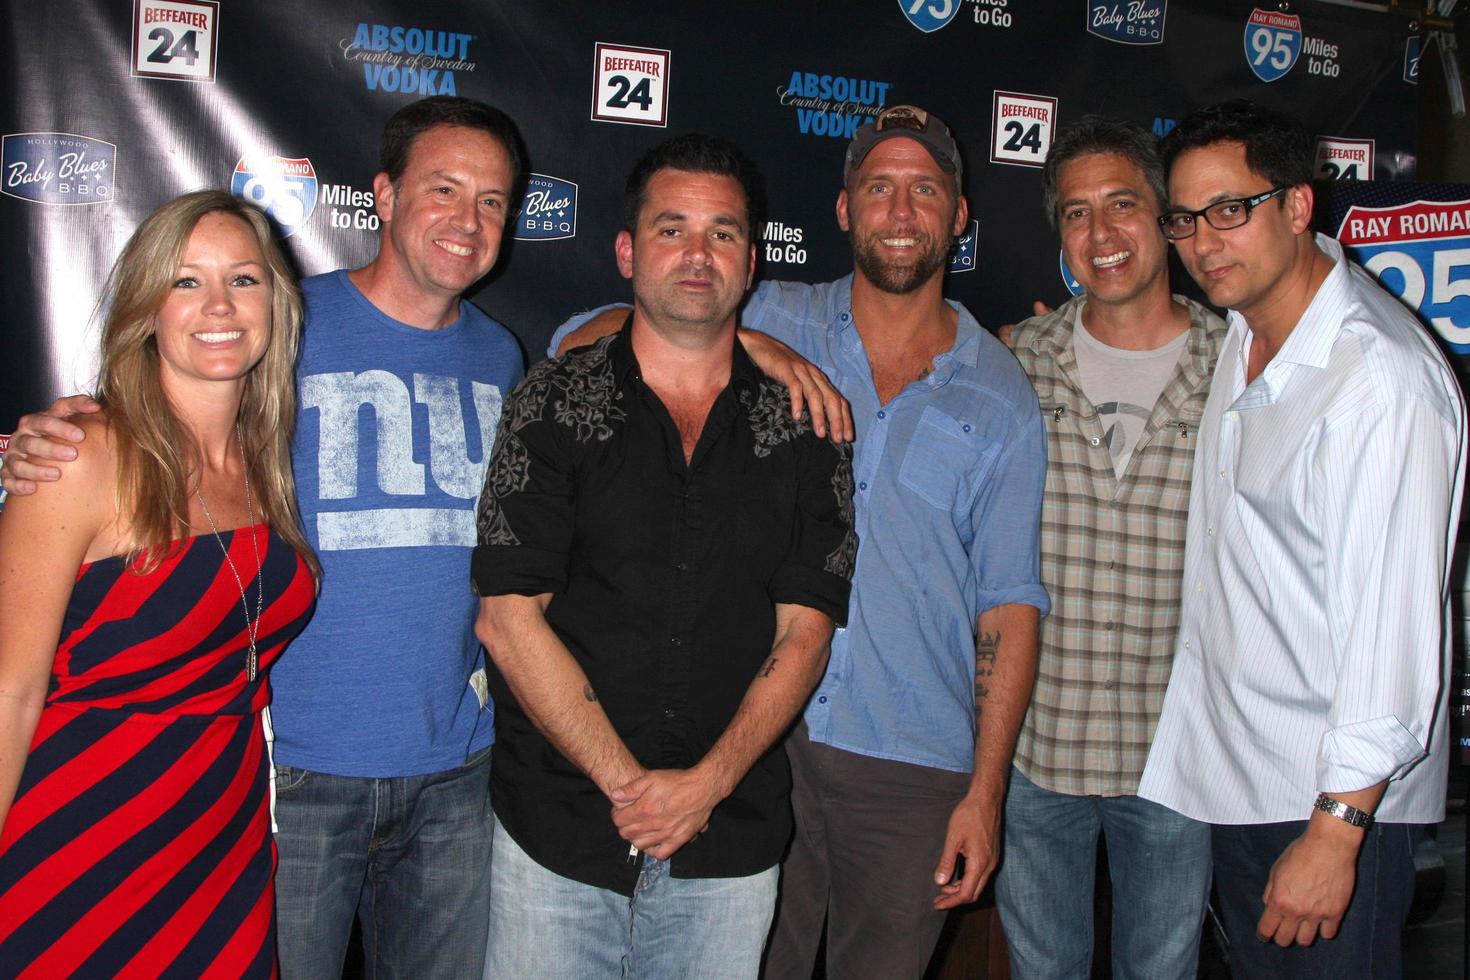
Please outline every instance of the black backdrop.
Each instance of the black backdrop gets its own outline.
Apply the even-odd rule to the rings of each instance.
[[[1338,154],[1336,173],[1402,179],[1413,177],[1416,120],[1409,23],[1402,18],[1315,2],[1258,12],[1251,0],[854,0],[600,3],[563,0],[337,0],[5,0],[0,127],[6,139],[0,179],[0,300],[5,322],[0,360],[0,434],[21,413],[91,383],[96,351],[95,305],[110,264],[137,220],[175,193],[223,185],[271,204],[303,275],[367,261],[374,248],[370,199],[378,131],[391,111],[422,94],[452,92],[499,104],[518,121],[529,149],[533,196],[502,261],[473,299],[516,332],[534,361],[552,328],[572,311],[628,295],[611,259],[623,176],[638,154],[666,135],[697,129],[732,137],[753,155],[767,176],[771,241],[761,248],[764,277],[835,278],[851,266],[833,216],[845,134],[884,103],[917,102],[947,119],[963,145],[976,237],[952,264],[948,290],[989,326],[1024,315],[1033,298],[1064,299],[1057,247],[1038,206],[1040,163],[1054,127],[1091,110],[1129,117],[1162,131],[1194,107],[1240,94],[1295,112],[1323,135],[1372,142],[1370,154]],[[997,91],[1020,94],[1021,113],[996,121]],[[992,127],[1000,128],[999,153],[1011,162],[992,162]]]

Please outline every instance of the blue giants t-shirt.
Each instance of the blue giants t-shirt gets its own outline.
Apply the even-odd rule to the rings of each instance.
[[[511,333],[468,302],[461,302],[457,321],[440,330],[421,330],[383,315],[340,270],[305,280],[306,323],[298,378],[300,399],[293,457],[296,485],[305,531],[322,564],[323,577],[316,615],[271,671],[276,763],[336,775],[384,777],[418,775],[453,769],[493,741],[493,708],[485,691],[483,653],[472,629],[478,601],[471,588],[470,557],[476,540],[475,511],[504,396],[523,376],[523,356]]]

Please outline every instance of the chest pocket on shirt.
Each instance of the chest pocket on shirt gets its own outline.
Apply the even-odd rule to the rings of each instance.
[[[971,424],[953,418],[937,408],[928,407],[923,412],[901,463],[899,478],[901,484],[935,507],[953,511],[957,505],[968,505],[976,490],[991,473],[998,453],[998,446],[974,430]]]

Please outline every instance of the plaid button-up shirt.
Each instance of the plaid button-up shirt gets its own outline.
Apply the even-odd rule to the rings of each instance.
[[[1098,411],[1081,390],[1072,340],[1076,311],[1085,298],[1079,296],[1048,315],[1027,320],[1016,327],[1011,345],[1035,388],[1048,434],[1049,459],[1042,512],[1042,580],[1052,599],[1052,614],[1041,622],[1037,686],[1015,751],[1015,764],[1029,780],[1052,791],[1077,795],[1119,796],[1136,793],[1165,694],[1178,626],[1190,480],[1198,428],[1226,324],[1201,305],[1176,296],[1190,310],[1189,336],[1176,368],[1158,399],[1121,479],[1116,476]]]

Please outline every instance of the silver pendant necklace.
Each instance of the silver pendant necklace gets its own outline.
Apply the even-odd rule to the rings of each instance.
[[[215,539],[220,547],[239,589],[247,630],[249,645],[246,663],[247,679],[252,682],[256,679],[258,664],[257,639],[263,601],[263,572],[258,544],[254,529],[256,522],[248,471],[248,460],[245,456],[239,424],[235,430],[244,466],[244,480],[249,522],[248,529],[257,565],[257,600],[254,620],[251,619],[246,590],[242,578],[233,562],[202,494],[202,473],[200,484],[196,486],[196,495]]]

